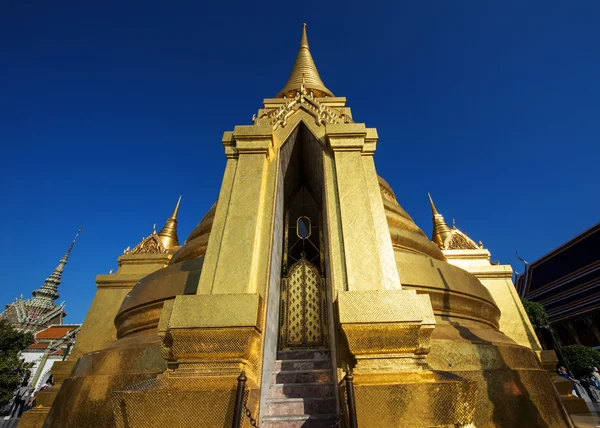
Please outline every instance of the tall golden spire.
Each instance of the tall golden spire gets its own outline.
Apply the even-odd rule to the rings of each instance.
[[[277,97],[294,96],[296,92],[301,86],[304,77],[305,83],[306,90],[313,90],[315,97],[334,96],[325,86],[320,77],[310,51],[307,38],[306,28],[306,24],[303,24],[300,46],[291,74],[285,86],[277,95]]]
[[[438,212],[434,204],[430,194],[428,192],[432,214],[433,226],[432,237],[432,241],[440,247],[443,248],[446,240],[451,234],[451,230],[445,221],[443,216]]]
[[[175,246],[179,246],[178,238],[177,233],[177,219],[181,198],[180,196],[177,203],[175,208],[171,216],[167,220],[165,224],[158,234],[165,248],[168,249]]]

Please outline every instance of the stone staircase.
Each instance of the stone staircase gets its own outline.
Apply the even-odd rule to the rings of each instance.
[[[291,350],[289,351],[279,351],[274,365],[268,399],[266,403],[266,414],[260,428],[331,428],[336,419],[336,404],[330,353],[326,350]]]

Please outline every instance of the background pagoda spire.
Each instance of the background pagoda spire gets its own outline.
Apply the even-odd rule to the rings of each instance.
[[[451,230],[444,220],[444,218],[437,210],[431,196],[428,192],[432,214],[433,227],[432,236],[431,240],[435,243],[440,247],[443,248],[446,240],[451,234]]]
[[[32,293],[34,297],[29,300],[29,306],[38,308],[51,309],[57,306],[54,301],[59,298],[58,290],[58,286],[61,282],[61,279],[64,268],[68,261],[69,256],[82,229],[82,227],[80,227],[67,251],[60,261],[58,265],[46,280],[43,286],[38,289],[33,291]]]
[[[299,90],[304,76],[306,89],[313,91],[316,97],[329,96],[333,96],[332,92],[326,88],[321,79],[309,49],[306,28],[306,24],[303,24],[300,46],[292,71],[286,84],[282,90],[277,95],[277,97],[294,96],[297,90]]]
[[[180,195],[179,199],[173,212],[171,216],[167,220],[165,224],[158,234],[165,248],[168,249],[175,246],[179,246],[179,243],[177,233],[177,218],[182,195]]]

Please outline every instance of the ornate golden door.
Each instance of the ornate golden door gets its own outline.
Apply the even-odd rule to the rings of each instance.
[[[321,276],[318,268],[303,257],[291,267],[287,276],[282,279],[282,319],[280,333],[280,349],[292,349],[321,348],[327,346],[326,302],[325,295],[324,280]]]

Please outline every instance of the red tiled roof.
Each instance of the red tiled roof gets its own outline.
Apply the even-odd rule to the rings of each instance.
[[[78,326],[51,326],[46,329],[39,332],[35,335],[36,339],[58,339],[63,337],[70,332]]]
[[[45,343],[33,343],[35,344],[31,344],[28,348],[25,349],[43,349],[47,347],[49,345]]]

